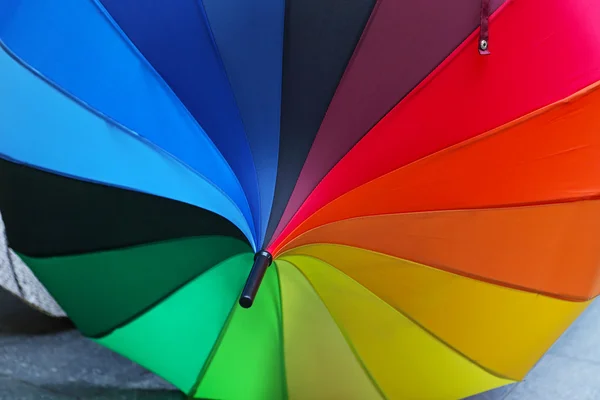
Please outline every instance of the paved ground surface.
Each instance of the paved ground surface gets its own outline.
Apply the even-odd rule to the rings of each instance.
[[[68,321],[49,317],[29,308],[14,296],[4,291],[0,291],[0,400],[64,400],[83,399],[106,400],[173,400],[184,398],[169,385],[144,369],[84,338],[76,332]]]

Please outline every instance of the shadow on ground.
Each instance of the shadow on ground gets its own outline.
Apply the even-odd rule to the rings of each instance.
[[[74,329],[74,327],[70,320],[66,318],[54,318],[41,313],[27,306],[11,294],[0,289],[0,335],[5,337],[10,336],[16,337],[23,336],[53,334]]]

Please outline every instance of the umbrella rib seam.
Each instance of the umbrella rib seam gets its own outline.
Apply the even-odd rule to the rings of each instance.
[[[225,65],[218,45],[204,4],[202,0],[196,0],[195,3],[202,18],[206,24],[207,30],[209,31],[213,47],[218,57],[220,67],[222,68],[223,73],[227,79],[227,83],[236,106],[236,113],[243,128],[245,140],[252,160],[252,168],[254,172],[255,181],[258,197],[258,210],[256,232],[256,237],[255,239],[257,247],[261,245],[262,229],[263,224],[261,219],[262,215],[262,201],[258,172],[247,131],[246,124],[240,110],[238,99],[234,91],[228,71]],[[248,200],[248,195],[244,192],[247,202]]]
[[[254,225],[251,221],[247,221],[243,213],[239,206],[233,199],[211,180],[195,169],[183,161],[144,136],[137,133],[96,109],[79,98],[75,96],[47,77],[42,74],[22,59],[7,46],[1,38],[0,41],[0,49],[6,52],[7,55],[24,68],[35,77],[80,107],[81,107],[105,122],[113,126],[125,134],[138,141],[143,145],[170,159],[208,184],[229,201],[232,206],[238,211],[243,221],[247,222],[250,233],[253,233]],[[80,179],[94,183],[100,183],[91,179],[80,177],[76,177],[72,174],[55,171],[51,169],[45,168],[43,170],[71,178]],[[241,189],[242,193],[245,193],[238,178],[217,148],[215,151],[219,154],[232,173]],[[105,185],[148,194],[156,196],[156,194],[149,193],[131,188],[104,182]],[[30,165],[30,163],[26,163],[19,160],[14,160],[21,164]],[[6,155],[4,158],[12,160],[14,159]],[[255,239],[250,238],[254,245]],[[207,136],[207,141],[212,142]],[[192,205],[196,207],[203,208],[196,205]]]
[[[454,347],[447,342],[436,335],[402,310],[391,305],[353,278],[326,261],[312,255],[303,254],[298,256],[317,260],[329,266],[342,274],[350,280],[371,294],[384,304],[401,315],[406,318],[426,333],[436,340],[461,357],[488,373],[498,378],[514,381],[515,379],[504,375],[494,371],[489,368],[482,365],[478,362]],[[297,267],[303,275],[310,282],[309,278]]]
[[[404,96],[392,105],[354,144],[329,170],[319,181],[306,197],[296,211],[291,217],[286,225],[282,227],[281,233],[296,216],[316,189],[339,162],[349,154],[372,130],[377,125],[386,117],[401,103],[415,96],[432,82],[434,78],[447,68],[455,58],[468,48],[469,42],[477,37],[478,27],[464,38],[459,45],[455,48],[446,56],[442,62],[437,65],[419,82]],[[355,188],[348,191],[331,200],[316,210],[296,227],[293,231],[286,235],[286,238],[292,235],[294,231],[314,214],[341,197],[357,189],[362,186],[380,178],[395,171],[394,170],[373,179],[360,185]],[[500,13],[508,4],[515,0],[504,0],[504,3],[497,8],[490,16],[490,22],[498,17]],[[377,0],[373,13],[376,13],[381,0]],[[425,156],[406,165],[407,166],[430,156]],[[270,245],[275,242],[276,238],[270,238]],[[369,21],[364,29],[368,28]],[[450,147],[440,150],[441,152]],[[403,166],[397,169],[405,167]]]
[[[538,109],[523,115],[511,121],[467,139],[450,146],[446,147],[380,175],[349,190],[332,199],[315,210],[305,219],[298,224],[291,232],[290,231],[278,246],[279,250],[300,236],[293,236],[295,232],[315,215],[327,207],[364,187],[406,168],[416,164],[421,163],[444,154],[454,152],[468,146],[496,135],[501,134],[508,129],[522,124],[529,120],[539,116],[544,115],[556,108],[567,105],[600,89],[600,81],[583,88],[571,95],[546,105]],[[307,202],[308,196],[292,218],[292,220]],[[514,0],[509,0],[504,4],[507,4]],[[536,205],[535,201],[529,204]],[[293,239],[288,240],[289,236]],[[522,203],[526,205],[530,203]]]
[[[211,147],[225,164],[236,181],[244,196],[250,211],[250,205],[245,192],[238,177],[229,163],[213,141],[204,130],[196,119],[170,86],[125,33],[102,4],[101,5],[100,0],[91,0],[94,4],[99,12],[104,17],[125,43],[137,56],[150,72],[151,71],[161,86],[163,86],[169,93],[185,111],[188,116],[204,135]],[[200,173],[161,148],[156,146],[162,151],[173,158],[191,171],[203,177]],[[207,182],[209,182],[233,203],[234,206],[239,209],[239,207],[233,200],[211,181],[204,177]],[[247,223],[253,222],[249,228],[251,232],[255,229],[253,221],[247,221]],[[239,210],[242,215],[243,217],[243,212]]]
[[[279,329],[279,335],[281,343],[281,362],[282,366],[284,383],[283,387],[284,389],[284,399],[289,399],[289,391],[287,375],[287,369],[285,359],[285,343],[284,326],[283,303],[283,293],[280,274],[279,270],[280,266],[274,261],[275,272],[277,277],[277,283],[279,294],[279,311],[278,315]]]
[[[407,259],[384,253],[374,251],[369,249],[332,242],[319,242],[309,243],[298,246],[292,245],[297,241],[311,233],[320,229],[348,221],[358,221],[381,217],[417,214],[427,214],[451,212],[456,213],[460,212],[493,210],[502,209],[510,210],[510,209],[540,206],[549,206],[565,204],[577,202],[594,201],[600,200],[600,194],[584,198],[580,198],[549,203],[522,205],[517,205],[509,207],[486,208],[476,209],[464,209],[444,210],[396,213],[372,215],[360,216],[331,222],[312,228],[293,239],[280,249],[280,252],[274,254],[275,257],[281,257],[294,250],[304,247],[321,243],[322,244],[335,245],[358,248],[387,256],[421,264],[419,261]],[[464,273],[456,269],[441,266],[437,266],[422,264],[430,267],[458,275],[506,287],[542,295],[567,301],[583,302],[591,300],[599,295],[590,297],[572,296],[564,294],[553,293],[544,291],[536,292],[531,288],[523,286],[510,284],[505,282],[489,279],[479,275]]]
[[[85,335],[88,338],[97,340],[105,337],[111,334],[117,330],[133,322],[164,301],[181,289],[206,273],[218,267],[230,259],[243,255],[245,253],[238,253],[222,260],[218,263],[198,274],[196,274],[178,285],[155,301],[148,305],[131,316],[120,322],[112,328],[95,334]]]
[[[228,316],[225,323],[219,332],[219,334],[214,342],[210,352],[201,369],[199,372],[195,382],[188,394],[189,397],[194,397],[196,393],[200,387],[203,380],[206,374],[209,369],[213,359],[218,351],[227,332],[229,326],[232,320],[237,309],[235,301],[232,307],[228,314]]]
[[[327,305],[311,281],[299,267],[289,259],[282,259],[292,265],[304,278],[310,286],[314,293],[318,298],[323,306],[327,311],[338,330],[344,339],[346,344],[365,373],[379,394],[386,400],[390,399],[385,393],[377,381],[368,368],[358,352],[349,339],[344,329],[340,325]]]

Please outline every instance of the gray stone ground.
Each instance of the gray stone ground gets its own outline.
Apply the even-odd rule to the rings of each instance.
[[[49,317],[29,307],[12,294],[2,291],[0,295],[0,400],[64,400],[83,399],[106,400],[169,400],[184,399],[182,395],[165,382],[146,370],[85,338],[76,332],[67,319]]]
[[[21,260],[6,246],[3,223],[0,215],[0,400],[66,400],[81,399],[104,400],[174,400],[185,398],[169,384],[137,365],[81,336],[65,317],[64,312]]]
[[[30,273],[24,265],[19,265],[20,286],[26,288],[20,292],[7,273],[6,248],[1,240],[0,251],[0,283],[10,290],[0,289],[0,400],[67,400],[80,399],[103,400],[174,400],[185,398],[165,382],[151,373],[106,349],[84,338],[74,330],[68,320],[49,316],[58,315],[62,312]],[[600,303],[596,300],[565,333],[530,373],[523,382],[473,397],[468,400],[600,400]],[[30,304],[42,309],[46,314],[36,311],[18,298],[19,293]]]

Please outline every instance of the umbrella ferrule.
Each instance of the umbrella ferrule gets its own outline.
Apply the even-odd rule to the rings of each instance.
[[[261,250],[255,254],[254,263],[243,290],[239,302],[240,306],[244,308],[250,308],[254,301],[259,288],[268,267],[272,264],[273,258],[271,254],[265,250]]]

